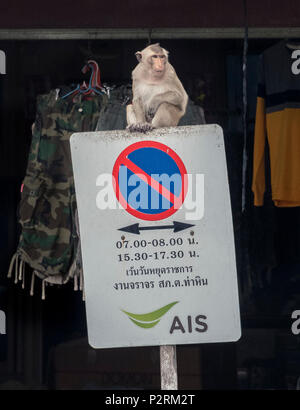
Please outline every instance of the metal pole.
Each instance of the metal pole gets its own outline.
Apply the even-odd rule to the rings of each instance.
[[[176,345],[165,345],[160,347],[160,361],[161,383],[161,390],[177,390],[178,388],[177,360],[176,355]]]

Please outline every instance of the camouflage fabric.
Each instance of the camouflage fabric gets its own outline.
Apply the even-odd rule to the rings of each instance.
[[[69,141],[71,135],[76,132],[95,131],[101,109],[107,102],[107,95],[95,96],[85,100],[73,102],[72,98],[64,99],[58,97],[58,90],[53,90],[48,94],[39,96],[37,100],[37,111],[26,173],[22,186],[21,198],[19,208],[19,219],[22,229],[17,251],[12,259],[8,276],[12,276],[13,268],[15,272],[15,281],[21,280],[25,281],[24,273],[25,262],[34,270],[31,282],[31,294],[33,294],[34,280],[36,276],[42,279],[43,289],[43,299],[45,296],[45,283],[65,284],[72,277],[75,281],[74,285],[77,289],[77,277],[81,280],[82,289],[82,271],[77,253],[80,252],[79,241],[75,218],[75,214],[77,210]]]

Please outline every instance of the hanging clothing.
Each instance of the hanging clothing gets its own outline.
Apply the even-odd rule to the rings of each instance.
[[[132,89],[130,85],[122,85],[117,87],[112,88],[109,92],[109,98],[107,103],[103,107],[100,114],[96,129],[97,131],[118,130],[123,130],[127,127],[126,112],[126,106],[132,99]]]
[[[15,271],[15,281],[22,280],[25,284],[25,264],[29,265],[33,270],[31,282],[31,294],[33,294],[35,276],[42,280],[42,297],[45,298],[45,283],[63,284],[74,278],[74,288],[78,287],[77,280],[80,279],[80,287],[83,288],[83,277],[78,255],[80,247],[76,222],[76,200],[69,140],[71,135],[76,132],[86,132],[95,130],[101,109],[107,101],[107,96],[89,96],[87,100],[79,98],[74,102],[72,98],[63,99],[59,97],[59,90],[53,90],[49,93],[38,97],[37,104],[36,118],[33,129],[32,139],[25,178],[22,185],[19,209],[19,220],[22,229],[17,250],[12,259],[9,270],[9,276]]]
[[[270,162],[272,197],[275,205],[279,207],[291,207],[300,206],[300,87],[300,46],[296,47],[290,46],[288,42],[282,41],[265,51],[260,58],[259,77],[254,142],[254,151],[252,189],[254,196],[254,206],[263,206],[265,189],[265,156],[266,140],[268,141]]]
[[[127,128],[126,109],[126,105],[132,102],[132,89],[131,85],[122,85],[112,89],[110,92],[108,103],[102,108],[96,130],[98,131],[115,130],[121,130]],[[205,119],[204,110],[189,99],[188,102],[185,115],[180,120],[178,126],[197,125],[205,124]]]

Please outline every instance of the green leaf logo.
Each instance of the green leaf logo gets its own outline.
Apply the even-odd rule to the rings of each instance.
[[[155,326],[159,322],[163,315],[167,313],[174,305],[178,303],[178,301],[175,301],[159,309],[149,313],[143,314],[136,314],[122,310],[129,318],[133,323],[142,328],[151,328]]]

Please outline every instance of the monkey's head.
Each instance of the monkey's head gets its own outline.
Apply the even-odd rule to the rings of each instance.
[[[168,51],[161,47],[159,43],[155,43],[157,44],[150,45],[143,50],[135,53],[136,56],[139,63],[144,65],[147,70],[156,78],[160,78],[164,75],[167,62],[168,62]]]

